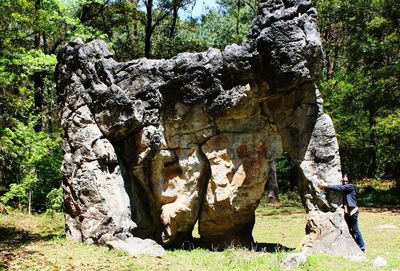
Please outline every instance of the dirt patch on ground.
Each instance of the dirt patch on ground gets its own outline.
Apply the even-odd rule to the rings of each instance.
[[[389,207],[385,208],[367,207],[363,207],[359,209],[361,210],[359,211],[363,212],[376,213],[381,213],[387,215],[399,215],[400,213],[400,207]]]

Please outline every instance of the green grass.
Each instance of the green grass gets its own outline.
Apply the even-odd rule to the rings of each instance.
[[[232,248],[219,252],[202,249],[195,249],[191,251],[176,250],[167,252],[163,258],[142,257],[136,258],[129,257],[125,252],[108,250],[108,248],[82,244],[66,240],[63,236],[63,221],[62,214],[55,214],[54,216],[38,215],[29,216],[21,213],[0,214],[0,269],[15,270],[138,270],[142,271],[151,270],[200,270],[280,270],[279,265],[284,256],[288,253],[287,249],[296,249],[304,234],[305,214],[298,202],[291,201],[283,198],[285,203],[274,205],[262,203],[256,213],[256,222],[254,230],[254,237],[258,244],[257,251],[240,248]],[[377,256],[383,256],[388,262],[388,266],[378,270],[400,270],[400,214],[394,210],[371,209],[361,209],[360,222],[360,227],[366,241],[368,261],[360,263],[352,262],[340,257],[330,257],[323,255],[316,255],[308,256],[308,261],[297,270],[377,270],[372,265],[373,259]],[[383,224],[394,224],[399,228],[378,230],[377,227]]]

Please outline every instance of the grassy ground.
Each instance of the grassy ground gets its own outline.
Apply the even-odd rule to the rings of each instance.
[[[257,210],[257,215],[254,236],[258,244],[254,251],[241,248],[234,248],[219,252],[197,249],[190,251],[168,251],[163,258],[154,258],[148,257],[132,258],[119,251],[111,251],[104,247],[99,247],[92,245],[79,244],[66,240],[63,236],[63,221],[61,213],[53,216],[39,215],[30,216],[19,213],[13,213],[6,215],[0,215],[0,270],[117,270],[186,270],[280,270],[279,264],[288,251],[296,248],[304,235],[305,214],[301,206],[295,202],[285,201],[285,203],[274,205],[262,204]],[[319,255],[309,256],[306,263],[297,270],[377,270],[372,264],[373,259],[378,256],[382,256],[388,261],[388,265],[380,270],[400,270],[400,212],[395,209],[361,208],[360,226],[367,245],[368,262],[350,262],[344,258]],[[379,229],[380,225],[396,225],[397,229]]]

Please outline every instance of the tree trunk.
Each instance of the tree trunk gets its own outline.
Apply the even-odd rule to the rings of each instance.
[[[172,14],[173,16],[170,30],[169,37],[170,39],[173,38],[174,34],[175,34],[176,24],[178,16],[178,12],[179,8],[177,3],[175,2],[174,6],[173,7],[173,14]]]
[[[326,61],[326,65],[327,79],[329,80],[333,79],[333,75],[336,69],[336,61],[338,53],[338,49],[336,48],[335,48],[333,53],[334,55],[332,58],[331,53],[333,52],[329,51],[327,53]]]
[[[273,161],[270,163],[270,167],[266,185],[266,193],[268,198],[268,202],[271,203],[275,203],[279,202],[279,198],[278,194],[279,192],[277,179],[276,168],[276,163],[277,162]]]
[[[100,11],[100,15],[102,23],[102,30],[107,36],[109,41],[110,40],[112,39],[112,34],[111,30],[108,26],[106,22],[106,18],[104,16],[104,11],[106,7],[107,2],[105,2],[105,3],[101,5]]]
[[[40,35],[40,31],[36,31],[34,35],[34,45],[35,49],[39,49],[40,47],[40,42],[41,38]],[[39,13],[41,6],[41,0],[35,0],[35,16],[37,16],[36,19],[39,15]],[[38,22],[36,22],[36,25],[38,25]]]
[[[31,205],[32,193],[29,189],[28,196],[28,214],[31,215]]]
[[[43,105],[43,91],[44,81],[43,83],[44,77],[44,71],[36,71],[33,76],[34,82],[34,95],[35,113],[39,114],[42,113]],[[40,120],[35,126],[35,131],[38,132],[42,130],[43,128],[43,118],[42,116]]]
[[[147,58],[151,58],[151,46],[152,48],[151,39],[152,31],[147,29],[146,28],[145,39],[145,57]]]
[[[372,178],[374,178],[376,173],[376,149],[377,145],[376,124],[377,111],[376,106],[375,106],[372,101],[372,105],[370,105],[369,110],[369,122],[370,128],[369,155],[369,162],[367,170],[367,177]]]
[[[325,66],[327,79],[329,80],[333,79],[333,75],[336,69],[336,66],[339,52],[339,48],[338,44],[339,42],[337,36],[332,29],[332,26],[329,26],[325,31],[321,32],[322,37],[323,35],[323,40],[330,41],[334,44],[332,49],[332,46],[327,46],[325,54],[326,62]]]
[[[33,75],[34,87],[34,92],[35,90],[34,96],[35,110],[39,115],[42,109],[43,101],[43,95],[42,91],[43,87],[43,72],[41,71],[35,71]],[[40,49],[41,38],[41,34],[39,30],[37,30],[34,35],[34,46],[36,50]],[[41,8],[41,0],[35,0],[35,12],[36,12],[35,16],[39,16],[39,12]],[[35,131],[38,131],[37,132],[42,130],[42,124],[40,120],[35,126]]]
[[[237,10],[236,27],[236,35],[237,35],[236,39],[238,44],[240,43],[240,39],[239,35],[240,29],[239,30],[240,26],[240,0],[237,0]]]
[[[151,41],[153,29],[152,28],[152,20],[153,22],[152,14],[153,0],[148,0],[147,4],[146,5],[146,9],[147,13],[146,16],[145,34],[145,57],[147,58],[151,58],[151,48],[152,46]]]
[[[43,51],[46,55],[48,53],[47,42],[46,34],[44,33],[42,33],[43,47]]]

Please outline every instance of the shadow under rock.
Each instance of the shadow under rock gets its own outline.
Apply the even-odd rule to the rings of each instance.
[[[258,252],[266,252],[270,253],[283,252],[289,252],[295,250],[295,248],[290,248],[280,244],[276,243],[254,243],[253,246],[252,250],[254,250]]]
[[[193,238],[192,240],[183,242],[180,247],[170,248],[170,250],[185,250],[190,251],[196,249],[205,249],[211,251],[222,251],[233,248],[237,248],[246,249],[251,251],[262,252],[274,253],[281,252],[289,252],[295,250],[295,248],[290,248],[280,244],[276,243],[258,243],[256,242],[249,245],[238,244],[234,245],[230,244],[230,245],[213,244],[207,243],[202,242],[199,238]]]

